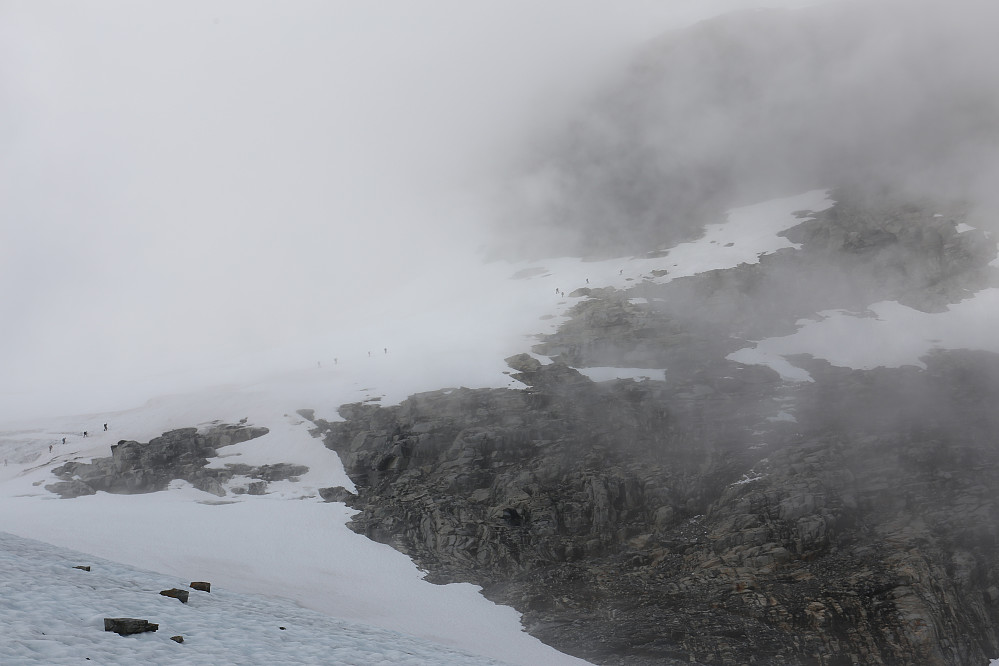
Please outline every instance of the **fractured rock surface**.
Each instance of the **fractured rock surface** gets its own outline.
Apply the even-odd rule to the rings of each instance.
[[[216,456],[218,448],[250,440],[268,434],[268,428],[239,425],[219,425],[202,432],[195,428],[186,428],[169,431],[145,444],[134,441],[121,441],[111,447],[111,457],[95,459],[89,463],[69,462],[53,470],[54,474],[64,480],[45,487],[67,499],[100,491],[129,494],[162,491],[175,479],[184,479],[199,489],[220,496],[226,495],[222,484],[236,475],[254,476],[269,481],[305,473],[307,469],[301,466],[279,465],[251,468],[245,465],[229,465],[224,469],[206,468],[208,458]]]
[[[435,582],[467,581],[482,585],[486,596],[521,610],[528,631],[564,651],[605,664],[981,664],[999,653],[999,513],[993,490],[999,486],[999,356],[967,350],[938,351],[924,358],[925,368],[850,370],[807,357],[791,359],[815,380],[791,385],[764,366],[746,366],[724,358],[750,340],[791,333],[798,318],[831,307],[862,310],[873,301],[891,299],[934,312],[995,281],[995,244],[955,230],[961,211],[840,190],[837,206],[787,232],[802,249],[778,251],[756,263],[659,284],[648,281],[626,291],[592,287],[564,325],[534,349],[556,360],[546,365],[525,354],[507,360],[527,389],[460,389],[417,394],[391,408],[361,403],[341,406],[342,422],[313,421],[329,447],[338,452],[359,493],[342,499],[358,510],[351,528],[411,555]],[[667,368],[665,382],[620,380],[595,384],[571,367],[612,365]]]

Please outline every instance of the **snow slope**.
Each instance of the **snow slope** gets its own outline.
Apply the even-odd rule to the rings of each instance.
[[[13,438],[20,459],[3,469],[1,529],[183,579],[205,580],[234,591],[289,599],[317,612],[395,631],[513,663],[584,663],[560,654],[521,631],[517,612],[491,604],[471,585],[436,586],[422,580],[422,574],[403,554],[354,534],[344,525],[352,512],[342,504],[327,504],[316,498],[318,486],[350,485],[335,454],[309,435],[303,419],[284,409],[281,390],[291,379],[284,376],[272,386],[224,390],[163,398],[136,410],[96,418],[92,437],[73,435],[49,455],[47,443],[69,431],[64,420],[35,431],[3,434],[4,450],[10,456]],[[103,494],[62,501],[43,489],[52,467],[68,459],[108,455],[110,445],[123,436],[140,439],[177,425],[205,423],[211,417],[233,422],[243,417],[272,429],[266,436],[220,450],[220,462],[259,464],[282,461],[309,465],[310,471],[297,482],[271,483],[269,495],[217,498],[178,480],[165,492],[128,496]],[[43,456],[26,462],[31,441]],[[110,422],[111,431],[102,431],[103,421]],[[308,385],[308,373],[299,378]]]
[[[435,586],[402,554],[353,533],[344,525],[352,512],[342,504],[319,501],[317,488],[350,484],[336,456],[310,435],[297,409],[312,408],[322,418],[335,421],[339,404],[366,400],[396,403],[412,393],[452,386],[485,387],[517,386],[502,359],[530,348],[535,335],[553,330],[577,298],[561,296],[583,286],[629,286],[639,280],[667,281],[681,276],[758,261],[759,256],[789,245],[777,232],[801,222],[792,213],[801,209],[820,210],[833,204],[823,190],[730,211],[727,222],[708,227],[702,239],[677,246],[663,257],[586,262],[568,257],[540,264],[479,263],[467,257],[449,268],[456,276],[400,308],[287,349],[266,350],[196,376],[151,377],[138,396],[162,387],[177,391],[137,406],[122,404],[114,411],[0,424],[0,530],[69,548],[181,580],[207,579],[228,593],[264,595],[269,603],[287,599],[312,611],[515,664],[583,664],[542,644],[521,631],[517,612],[487,602],[471,584]],[[171,428],[244,420],[271,430],[259,439],[222,449],[213,466],[233,462],[257,465],[282,462],[308,465],[310,471],[297,482],[271,483],[268,495],[215,497],[177,481],[166,492],[129,496],[105,494],[62,501],[43,489],[55,465],[109,454],[109,446],[121,439],[145,441]],[[815,333],[815,326],[847,322],[859,342],[880,325],[892,337],[902,327],[924,342],[910,346],[916,355],[927,338],[999,350],[992,340],[967,336],[996,314],[994,290],[988,290],[940,315],[913,315],[897,304],[872,305],[879,319],[859,319],[843,313],[824,313],[820,322],[804,322],[796,335],[758,343],[754,354],[738,360],[789,366],[781,355],[805,351],[845,365],[862,363],[861,354],[831,358],[832,350],[862,348],[860,343],[843,345],[845,331]],[[595,380],[617,377],[661,377],[665,369],[585,369]],[[25,658],[27,648],[7,634],[0,636],[0,654]],[[55,641],[70,650],[78,635],[68,631]],[[937,318],[954,313],[966,317],[961,327]],[[210,375],[220,383],[199,390]],[[159,638],[132,640],[136,646]],[[58,644],[43,648],[57,654]],[[787,379],[797,378],[784,366]]]
[[[236,593],[215,585],[209,594],[188,589],[189,580],[154,573],[0,532],[0,586],[5,591],[0,606],[0,623],[4,628],[4,638],[0,643],[0,663],[10,666],[25,664],[77,664],[87,661],[100,665],[171,664],[349,664],[358,666],[408,664],[497,664],[501,663],[389,631],[339,620],[280,599]],[[104,631],[104,617],[146,619],[159,625],[157,631],[121,637]],[[187,604],[158,593],[175,587],[191,592]],[[184,643],[170,640],[179,634]],[[91,566],[89,573],[76,567]]]

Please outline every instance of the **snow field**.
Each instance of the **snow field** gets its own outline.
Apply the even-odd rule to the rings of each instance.
[[[116,415],[115,422],[142,432],[159,429],[179,412],[195,418],[203,408],[231,423],[239,413],[255,425],[266,424],[273,430],[266,436],[222,449],[212,465],[238,461],[254,465],[281,462],[310,465],[310,471],[297,482],[285,481],[271,484],[267,496],[228,495],[224,499],[198,490],[183,481],[174,481],[168,491],[128,496],[104,493],[68,500],[58,499],[42,487],[52,481],[51,466],[30,466],[0,486],[4,495],[0,529],[87,552],[101,557],[179,577],[196,576],[235,591],[288,599],[310,609],[517,664],[563,664],[586,663],[558,652],[523,632],[515,610],[493,604],[480,595],[478,586],[463,584],[437,586],[422,580],[423,574],[408,558],[386,545],[375,543],[349,530],[345,524],[353,512],[341,503],[325,503],[317,498],[317,488],[330,485],[352,486],[335,454],[308,433],[309,424],[296,415],[277,414],[271,410],[282,404],[279,387],[273,395],[258,388],[251,394],[244,394],[239,411],[226,413],[227,395],[164,398],[142,418],[143,410]],[[87,446],[70,457],[108,455],[113,431],[78,440]]]
[[[501,663],[386,630],[350,623],[302,608],[286,600],[239,594],[213,584],[211,594],[188,589],[189,579],[173,578],[0,532],[0,579],[4,592],[0,610],[0,623],[5,629],[0,646],[0,663],[10,666],[25,664],[93,664],[131,666],[136,663],[165,664],[346,664],[357,665],[496,664]],[[104,631],[104,617],[133,617],[159,624],[159,631],[126,636]],[[173,587],[190,591],[187,604],[158,593]],[[169,639],[176,634],[184,637],[182,645]],[[78,565],[91,565],[91,572],[74,569]]]

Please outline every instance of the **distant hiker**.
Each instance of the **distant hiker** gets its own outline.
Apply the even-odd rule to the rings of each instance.
[[[51,443],[49,446],[49,452],[51,453],[53,449],[53,445]]]
[[[371,358],[371,352],[369,351],[367,353],[369,358],[370,356]]]
[[[334,360],[334,364],[337,365],[338,365],[338,358],[335,357]]]
[[[589,284],[589,281],[587,277],[586,280],[586,284]]]
[[[66,443],[66,439],[64,436],[62,439],[62,444],[65,445]]]
[[[321,361],[317,361],[317,368],[322,368]]]
[[[108,431],[108,424],[106,423],[104,423],[104,431]]]
[[[558,294],[559,294],[559,288],[555,288],[555,293]]]
[[[384,348],[384,353],[387,354],[387,348],[388,347]]]
[[[88,432],[86,431],[83,432],[83,437],[88,437]]]
[[[620,270],[619,271],[619,275],[623,275],[623,269],[622,269]]]

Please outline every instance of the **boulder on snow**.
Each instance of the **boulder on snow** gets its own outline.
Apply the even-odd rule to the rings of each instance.
[[[148,622],[148,620],[132,618],[104,618],[105,631],[117,633],[123,636],[133,634],[148,632],[154,632],[158,630],[158,624]]]
[[[189,587],[199,591],[210,592],[211,586],[210,582],[192,582]]]
[[[187,603],[189,598],[189,591],[175,588],[161,591],[159,594],[163,596],[179,599],[183,603]]]

